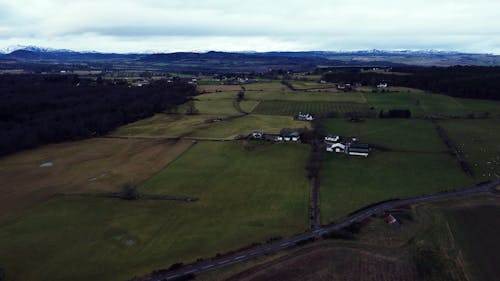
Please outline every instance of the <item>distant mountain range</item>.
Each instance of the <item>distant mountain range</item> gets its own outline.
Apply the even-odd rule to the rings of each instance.
[[[129,65],[146,65],[158,67],[168,70],[193,71],[197,70],[204,71],[265,71],[269,69],[313,69],[318,66],[399,66],[404,65],[427,66],[477,65],[484,66],[500,66],[500,56],[489,54],[478,54],[454,52],[431,51],[386,51],[376,50],[341,52],[323,51],[289,52],[216,52],[212,51],[203,53],[189,52],[167,53],[133,53],[127,54],[92,52],[79,52],[67,50],[46,49],[32,46],[28,47],[19,46],[7,49],[5,53],[0,54],[0,61],[6,61],[22,63],[42,63],[46,64],[63,63],[123,63]]]

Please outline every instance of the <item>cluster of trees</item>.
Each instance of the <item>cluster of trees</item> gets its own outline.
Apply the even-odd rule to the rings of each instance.
[[[411,118],[411,111],[406,109],[391,109],[386,112],[382,110],[379,113],[379,117],[382,118]]]
[[[320,172],[325,151],[323,142],[324,130],[324,126],[320,119],[316,117],[316,119],[312,121],[312,129],[307,132],[302,134],[301,136],[305,142],[312,144],[312,148],[306,165],[307,175],[309,179],[313,179],[317,180],[319,177],[319,172]]]
[[[391,86],[398,86],[416,88],[424,90],[458,97],[500,100],[500,93],[498,90],[500,87],[500,67],[459,66],[445,68],[439,67],[426,68],[422,67],[394,67],[392,71],[399,74],[387,73],[363,72],[360,69],[332,70],[323,75],[323,80],[331,82],[359,83],[366,85],[375,86],[382,81],[386,82]]]
[[[460,165],[463,171],[467,174],[472,177],[474,177],[474,173],[472,168],[466,160],[466,158],[463,154],[458,145],[450,138],[445,129],[438,124],[434,122],[436,129],[439,136],[450,150],[452,154],[456,158]]]
[[[0,156],[44,144],[85,138],[103,135],[120,126],[152,115],[183,103],[196,93],[194,87],[184,83],[168,83],[164,81],[158,81],[144,87],[129,87],[125,85],[116,85],[102,81],[87,80],[72,76],[8,75],[1,75],[0,80],[0,129],[2,133],[0,137]]]

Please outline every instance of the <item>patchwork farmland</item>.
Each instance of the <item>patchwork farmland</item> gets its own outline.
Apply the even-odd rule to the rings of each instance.
[[[342,116],[347,113],[358,112],[375,114],[375,112],[369,110],[368,104],[332,102],[309,102],[287,101],[263,101],[252,111],[257,114],[276,115],[282,115],[295,116],[299,112],[304,112],[312,114],[326,114],[330,113]]]
[[[177,107],[122,126],[101,138],[45,146],[0,159],[0,176],[7,185],[0,196],[0,210],[16,210],[0,218],[0,254],[0,267],[13,280],[125,280],[161,269],[181,267],[178,263],[208,262],[229,252],[259,245],[281,245],[277,242],[343,220],[355,211],[384,200],[406,198],[470,187],[482,181],[498,178],[499,171],[498,122],[500,104],[491,101],[462,99],[416,91],[383,93],[307,91],[331,86],[318,83],[316,77],[308,81],[294,81],[292,89],[278,80],[240,85],[220,85],[218,81],[208,81],[198,88],[199,94]],[[401,254],[374,244],[367,248],[362,244],[367,242],[362,232],[350,247],[338,244],[319,249],[313,248],[294,259],[272,265],[264,277],[254,272],[250,275],[268,280],[281,276],[280,267],[304,265],[333,268],[338,265],[343,266],[331,272],[332,276],[358,278],[356,270],[369,271],[372,264],[390,269],[381,276],[397,279],[397,275],[412,281],[419,274],[410,244],[405,244]],[[308,178],[309,171],[317,165],[312,144],[317,140],[321,143],[325,134],[359,138],[373,149],[368,158],[357,158],[335,153],[321,154],[318,193],[314,192],[314,179]],[[304,143],[288,143],[246,139],[253,131],[281,135],[284,128],[318,139],[302,139]],[[412,118],[378,118],[379,110],[406,109],[411,110]],[[311,114],[321,121],[317,123],[293,120],[299,112]],[[437,131],[441,126],[461,154],[457,154]],[[125,186],[132,186],[129,200],[116,196]],[[457,156],[472,166],[474,176],[465,173]],[[312,223],[314,206],[319,211],[320,225]],[[374,223],[370,229],[388,232],[386,225]],[[362,118],[344,118],[353,111],[361,114]],[[223,280],[215,275],[197,276],[209,280]],[[458,221],[453,231],[463,233],[463,227]],[[470,256],[478,255],[474,250],[467,250]],[[410,239],[393,234],[393,239]],[[315,194],[319,196],[319,204],[314,203]],[[40,167],[50,161],[54,166]],[[404,224],[400,233],[408,231]],[[240,90],[245,95],[238,100]]]

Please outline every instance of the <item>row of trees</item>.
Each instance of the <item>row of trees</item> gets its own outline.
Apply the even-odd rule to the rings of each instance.
[[[359,69],[335,70],[324,74],[323,80],[331,82],[359,83],[366,85],[375,86],[383,80],[392,86],[398,86],[416,88],[428,91],[435,92],[458,97],[500,100],[500,67],[459,66],[445,68],[437,67],[428,68],[418,67],[397,67],[393,68],[393,72],[407,74],[405,75],[386,73],[363,72]]]
[[[183,83],[168,83],[164,81],[159,81],[144,87],[131,87],[104,82],[100,83],[91,80],[79,79],[73,76],[5,75],[1,75],[0,80],[0,101],[0,129],[2,133],[0,137],[0,156],[44,144],[85,138],[103,135],[120,126],[152,115],[183,103],[196,93],[194,87]]]

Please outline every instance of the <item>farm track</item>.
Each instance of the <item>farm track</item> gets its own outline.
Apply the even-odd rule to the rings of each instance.
[[[226,255],[212,259],[188,265],[180,269],[157,275],[153,277],[145,278],[140,280],[155,281],[162,281],[173,280],[188,275],[198,274],[203,272],[222,268],[234,264],[253,259],[258,256],[264,255],[286,249],[312,241],[326,234],[340,230],[352,224],[363,220],[381,212],[388,211],[394,208],[409,205],[429,202],[456,197],[462,197],[482,193],[487,193],[500,195],[500,191],[495,188],[500,184],[500,178],[486,183],[480,184],[470,188],[457,191],[444,192],[431,195],[425,195],[417,197],[390,201],[377,204],[357,212],[338,223],[329,224],[307,232],[300,234],[259,247],[243,251]]]

